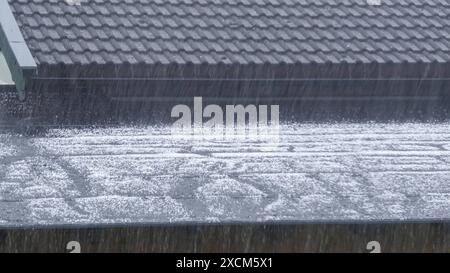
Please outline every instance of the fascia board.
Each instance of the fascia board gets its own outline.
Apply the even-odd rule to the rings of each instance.
[[[37,65],[27,45],[21,32],[7,0],[0,0],[0,48],[1,48],[12,75],[13,80],[20,95],[23,92],[26,86],[26,82],[28,78],[36,73]]]

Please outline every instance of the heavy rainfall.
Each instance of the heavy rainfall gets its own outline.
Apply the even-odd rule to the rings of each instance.
[[[84,99],[46,94],[36,106],[39,96],[21,102],[12,90],[2,94],[0,144],[0,221],[3,226],[121,223],[256,222],[291,221],[349,221],[430,220],[450,218],[449,186],[447,182],[450,177],[450,141],[448,109],[440,98],[414,96],[406,99],[382,97],[362,97],[358,99],[299,98],[290,100],[259,98],[247,99],[235,97],[225,103],[277,103],[281,106],[279,139],[220,139],[206,135],[189,136],[172,134],[170,110],[177,102],[192,103],[192,99],[176,97],[156,100],[144,97],[112,98],[106,102],[102,96],[88,94]],[[211,102],[224,103],[223,98],[208,97]]]

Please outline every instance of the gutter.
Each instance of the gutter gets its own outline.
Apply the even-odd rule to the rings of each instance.
[[[32,76],[36,75],[37,69],[37,65],[28,47],[20,30],[16,20],[8,3],[8,0],[0,0],[0,48],[11,72],[12,79],[14,82],[17,90],[21,99],[25,99],[25,89],[28,81]]]

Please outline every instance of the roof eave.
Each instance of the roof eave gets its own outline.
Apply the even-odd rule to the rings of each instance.
[[[0,48],[1,48],[7,63],[11,72],[12,78],[15,84],[20,97],[24,99],[24,92],[29,78],[36,74],[37,70],[37,65],[27,45],[21,32],[7,0],[0,0]]]

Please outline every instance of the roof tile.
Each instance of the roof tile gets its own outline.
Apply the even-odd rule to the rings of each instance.
[[[240,63],[336,63],[345,61],[350,63],[387,62],[450,62],[450,5],[449,0],[383,0],[380,6],[370,6],[366,0],[347,0],[343,1],[329,0],[234,0],[230,1],[184,0],[148,0],[144,1],[126,0],[81,0],[81,5],[71,5],[61,0],[9,0],[29,47],[39,64],[112,63],[150,64],[157,63]]]

